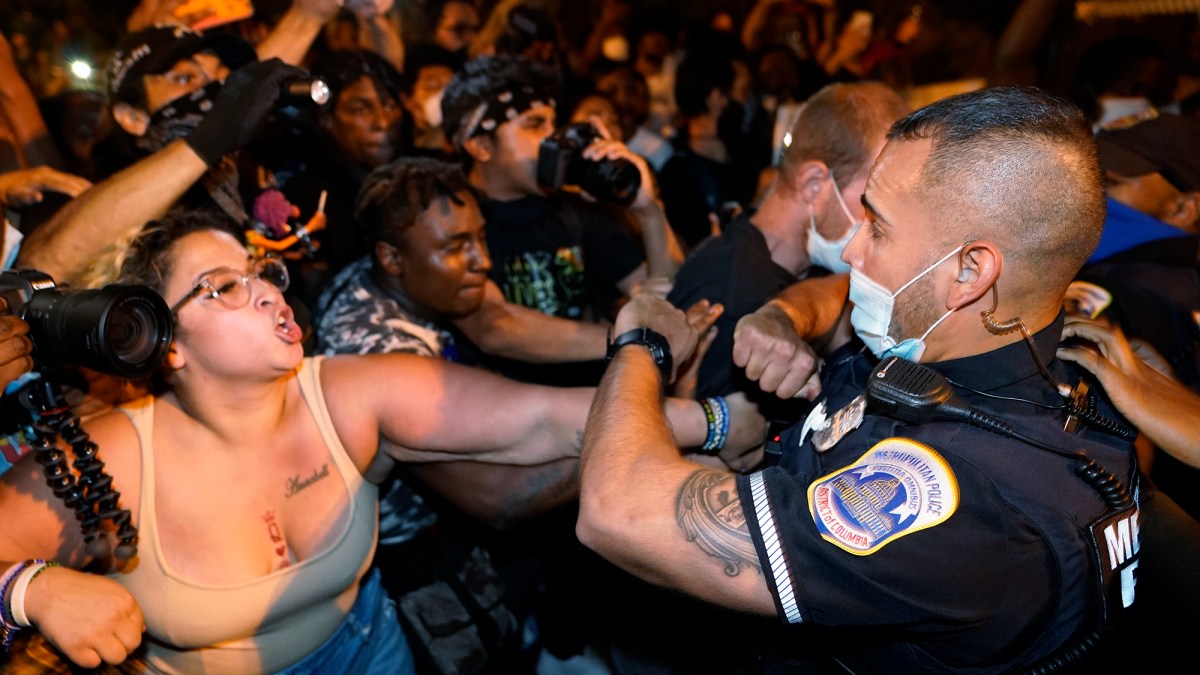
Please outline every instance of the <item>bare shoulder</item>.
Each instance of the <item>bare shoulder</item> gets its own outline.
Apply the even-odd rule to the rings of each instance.
[[[369,465],[378,447],[381,419],[387,410],[396,408],[387,404],[425,390],[433,371],[429,365],[437,363],[429,358],[408,354],[369,354],[365,355],[338,355],[324,358],[321,363],[320,383],[325,404],[337,434],[346,449],[360,466]]]

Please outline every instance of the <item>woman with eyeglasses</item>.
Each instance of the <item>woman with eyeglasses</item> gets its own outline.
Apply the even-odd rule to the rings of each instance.
[[[0,561],[0,606],[6,626],[33,626],[76,665],[122,664],[158,672],[411,673],[412,657],[398,627],[394,607],[369,569],[376,535],[376,486],[395,461],[471,460],[515,464],[536,464],[577,454],[593,390],[548,388],[511,382],[492,374],[416,356],[395,354],[304,359],[300,331],[282,295],[287,271],[276,261],[251,259],[240,242],[208,214],[187,214],[152,225],[133,245],[123,266],[123,281],[150,286],[163,295],[175,318],[175,338],[164,365],[161,392],[88,422],[89,431],[140,536],[137,555],[129,561],[89,560],[73,511],[52,494],[36,463],[24,460],[0,479]],[[700,446],[709,432],[702,406],[694,401],[667,400],[665,408],[682,446]],[[762,439],[762,424],[734,419],[728,444],[756,445]],[[702,308],[693,317],[707,326],[717,312]]]

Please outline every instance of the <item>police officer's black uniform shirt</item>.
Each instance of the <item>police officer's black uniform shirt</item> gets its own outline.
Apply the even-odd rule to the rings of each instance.
[[[915,427],[867,412],[861,424],[823,454],[813,450],[812,435],[797,424],[782,434],[783,454],[777,466],[738,479],[739,496],[765,575],[782,619],[790,623],[854,628],[839,659],[868,670],[891,672],[935,671],[981,667],[986,672],[1035,662],[1094,628],[1097,614],[1094,549],[1086,543],[1086,526],[1107,512],[1099,493],[1071,472],[1075,461],[964,424],[939,422]],[[965,401],[1058,448],[1081,449],[1130,486],[1136,461],[1130,444],[1098,431],[1063,432],[1063,412],[1023,402],[989,398],[964,390],[963,386],[994,395],[1024,398],[1046,406],[1061,406],[1062,398],[1039,376],[1027,345],[1021,341],[982,355],[928,365],[948,378]],[[822,373],[826,409],[830,417],[861,393],[875,361],[856,340],[832,356]],[[1052,363],[1062,326],[1061,318],[1035,336],[1043,363]],[[1073,384],[1078,378],[1057,360],[1050,367],[1055,379]]]

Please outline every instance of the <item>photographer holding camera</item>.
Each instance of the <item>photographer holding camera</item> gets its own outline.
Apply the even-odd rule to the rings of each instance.
[[[645,161],[619,142],[610,140],[606,131],[583,123],[555,132],[555,77],[545,67],[515,57],[482,57],[469,62],[447,86],[442,103],[444,131],[465,162],[471,184],[486,197],[480,205],[486,219],[488,244],[494,263],[492,275],[510,302],[534,308],[544,313],[577,320],[601,317],[649,277],[671,278],[683,259],[656,195],[652,174]],[[644,251],[628,230],[640,231]],[[583,198],[562,195],[571,190]],[[631,218],[628,229],[619,219]]]
[[[29,329],[28,324],[20,318],[11,314],[6,300],[0,297],[0,387],[5,387],[11,382],[32,369],[32,342],[27,336]]]

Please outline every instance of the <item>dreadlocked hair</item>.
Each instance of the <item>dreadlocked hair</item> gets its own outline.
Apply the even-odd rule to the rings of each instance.
[[[435,198],[442,197],[457,205],[464,205],[464,196],[469,196],[477,201],[479,197],[459,166],[434,159],[408,157],[377,168],[367,176],[356,199],[355,218],[364,228],[371,246],[380,241],[399,246],[402,233],[414,224],[418,216],[430,207]]]

